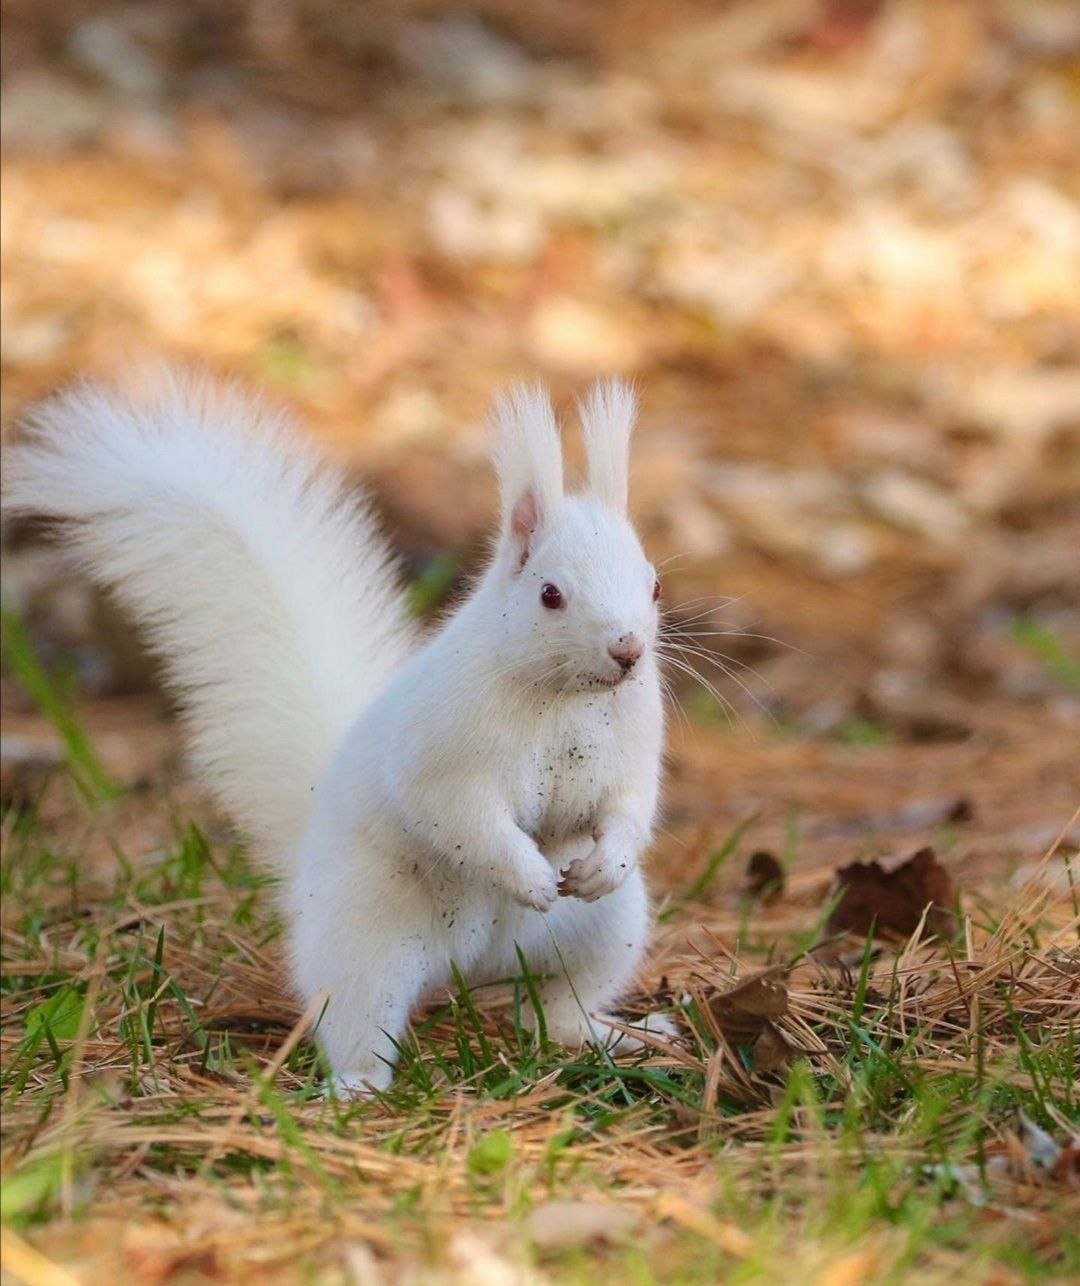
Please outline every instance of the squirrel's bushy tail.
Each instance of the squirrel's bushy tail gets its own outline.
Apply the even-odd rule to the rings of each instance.
[[[365,505],[291,432],[283,417],[236,390],[167,372],[155,374],[148,395],[114,393],[94,386],[81,386],[45,404],[29,421],[27,438],[5,460],[5,508],[55,518],[95,579],[109,587],[144,629],[185,712],[194,762],[207,787],[280,870],[304,829],[317,776],[348,726],[406,656],[412,639],[406,607],[388,549]]]

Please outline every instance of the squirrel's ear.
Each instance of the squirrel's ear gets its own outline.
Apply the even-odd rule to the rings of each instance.
[[[621,380],[614,379],[596,383],[579,406],[588,466],[589,488],[599,500],[622,514],[627,510],[630,438],[636,414],[636,397],[631,385]]]
[[[493,408],[494,446],[493,456],[501,493],[503,538],[513,542],[519,566],[523,566],[529,555],[535,533],[548,522],[561,500],[563,492],[563,469],[560,439],[550,399],[539,384],[530,386],[518,385],[497,399]]]

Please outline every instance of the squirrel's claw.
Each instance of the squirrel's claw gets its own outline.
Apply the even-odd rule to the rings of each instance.
[[[587,902],[593,902],[613,891],[624,881],[631,865],[624,859],[610,853],[601,841],[597,843],[587,857],[575,860],[559,873],[561,877],[558,887],[560,896],[572,896]]]

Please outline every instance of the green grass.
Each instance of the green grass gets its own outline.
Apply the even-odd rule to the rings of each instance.
[[[318,358],[295,334],[284,332],[266,339],[253,355],[251,363],[256,375],[290,391],[306,390],[316,383],[321,372]]]
[[[859,747],[874,747],[887,745],[891,739],[889,729],[879,722],[858,717],[853,715],[841,722],[835,731],[835,737],[844,744]]]
[[[440,553],[431,559],[409,586],[409,608],[413,615],[419,618],[427,616],[438,608],[444,601],[461,569],[458,560],[448,553]]]
[[[59,734],[73,782],[88,803],[97,804],[116,797],[120,790],[106,773],[88,738],[79,725],[61,688],[44,670],[34,652],[25,626],[20,617],[4,607],[0,612],[0,648],[4,662],[17,677],[28,694]]]
[[[1051,627],[1025,617],[1016,619],[1012,627],[1012,636],[1043,663],[1047,669],[1062,686],[1073,692],[1080,692],[1080,657]]]

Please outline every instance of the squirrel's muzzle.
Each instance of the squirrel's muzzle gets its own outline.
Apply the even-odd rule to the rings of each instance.
[[[615,643],[608,646],[608,652],[611,657],[619,666],[624,673],[628,673],[640,659],[644,652],[644,644],[634,633],[622,635]]]

